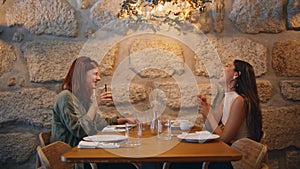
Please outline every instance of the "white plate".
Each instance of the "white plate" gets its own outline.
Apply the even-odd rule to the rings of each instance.
[[[198,132],[196,133],[188,133],[177,135],[177,138],[181,139],[188,142],[197,142],[202,143],[206,141],[211,140],[217,139],[221,136],[215,134],[205,133],[207,132],[203,133]]]
[[[117,129],[121,129],[124,128],[124,130],[126,126],[124,125],[126,124],[122,124],[120,125],[111,125],[109,126],[113,127]],[[137,125],[135,124],[128,124],[129,128],[135,127]]]
[[[127,137],[122,135],[95,135],[91,136],[85,137],[83,139],[86,141],[101,142],[113,142],[125,140],[127,139]]]

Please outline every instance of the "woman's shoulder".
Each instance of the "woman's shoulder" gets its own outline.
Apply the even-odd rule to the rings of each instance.
[[[242,95],[237,95],[233,102],[235,104],[244,105],[245,100],[244,97],[240,96]]]
[[[243,102],[244,101],[244,97],[236,92],[235,90],[233,93],[232,91],[232,98],[236,101],[242,101]]]
[[[73,95],[71,91],[67,90],[64,90],[60,92],[56,97],[57,100],[63,100],[72,98]]]
[[[244,102],[244,97],[243,97],[240,95],[239,94],[236,98],[236,100]]]

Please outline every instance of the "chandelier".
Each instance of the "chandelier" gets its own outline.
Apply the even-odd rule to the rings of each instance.
[[[118,14],[118,18],[122,19],[127,18],[132,19],[136,21],[142,21],[168,19],[180,21],[184,21],[188,20],[194,23],[196,19],[200,14],[205,12],[207,7],[206,6],[208,2],[212,2],[209,0],[124,0],[121,5],[121,8]]]

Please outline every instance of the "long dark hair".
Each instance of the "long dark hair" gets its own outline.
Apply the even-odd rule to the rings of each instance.
[[[259,100],[256,83],[256,79],[254,71],[252,65],[244,61],[238,60],[234,60],[235,72],[237,72],[239,76],[236,79],[236,92],[244,98],[245,102],[246,117],[246,121],[250,136],[251,139],[258,141],[260,140],[262,129],[262,113],[260,107]]]
[[[69,70],[65,78],[62,83],[62,86],[61,86],[63,90],[68,90],[74,93],[75,95],[81,99],[84,99],[84,101],[89,101],[92,94],[92,91],[87,89],[86,86],[85,78],[86,78],[87,71],[98,67],[98,63],[95,61],[89,58],[90,57],[81,56],[74,60],[72,64],[69,69]]]

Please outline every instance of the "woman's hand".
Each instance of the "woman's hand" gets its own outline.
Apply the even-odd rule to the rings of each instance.
[[[118,124],[125,124],[126,123],[133,124],[137,123],[137,119],[131,118],[118,118],[117,121],[118,119]]]
[[[197,96],[197,102],[199,106],[199,112],[205,117],[207,117],[209,112],[210,112],[211,107],[210,106],[207,102],[207,100],[205,96],[200,94],[198,95]]]
[[[104,105],[110,102],[112,102],[112,93],[110,92],[102,92],[98,98],[99,98],[98,101],[99,106],[100,105]]]

